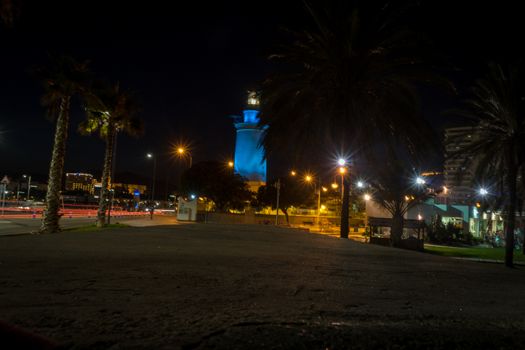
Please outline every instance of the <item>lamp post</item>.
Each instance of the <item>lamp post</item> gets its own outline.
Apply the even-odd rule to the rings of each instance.
[[[318,182],[318,187],[316,183],[314,183],[314,192],[317,196],[317,220],[317,224],[319,227],[320,220],[321,192],[322,188],[321,187],[321,181],[319,177]],[[310,175],[306,175],[304,180],[308,183],[310,183],[313,181],[313,177]]]
[[[186,155],[186,153],[189,159],[189,168],[193,167],[192,166],[192,156],[190,152],[186,148],[182,147],[178,147],[177,150],[177,154],[182,157]]]
[[[31,175],[25,175],[24,173],[23,178],[27,178],[28,179],[27,188],[27,199],[29,202],[30,198],[31,181]]]
[[[280,191],[281,185],[280,177],[277,181],[275,185],[276,189],[276,215],[275,224],[277,227],[278,223],[279,215],[278,213],[279,209]]]
[[[155,186],[156,168],[156,159],[155,155],[151,153],[147,153],[147,158],[152,159],[153,159],[153,174],[152,185],[151,198],[152,203],[154,199]]]

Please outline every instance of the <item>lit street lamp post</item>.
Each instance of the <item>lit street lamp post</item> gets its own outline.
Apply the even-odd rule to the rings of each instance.
[[[156,178],[155,180],[156,174],[156,157],[152,153],[148,153],[147,156],[147,158],[153,159],[153,177],[152,184],[151,199],[152,203],[154,200],[155,184]]]
[[[181,157],[187,154],[189,159],[189,168],[193,167],[192,166],[192,156],[190,152],[186,149],[183,147],[179,147],[177,150],[177,152]]]
[[[31,200],[30,199],[31,180],[31,175],[23,175],[23,178],[27,178],[28,179],[27,188],[27,201]]]

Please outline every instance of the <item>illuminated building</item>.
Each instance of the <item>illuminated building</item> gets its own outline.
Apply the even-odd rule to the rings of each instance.
[[[255,191],[261,186],[266,184],[266,161],[264,157],[264,149],[261,143],[264,131],[267,128],[259,125],[259,101],[256,93],[250,92],[248,97],[246,109],[243,112],[243,117],[237,117],[235,122],[236,134],[236,139],[234,163],[234,171],[247,179],[250,190]]]
[[[445,129],[445,136],[444,141],[446,156],[444,166],[444,184],[447,189],[450,189],[450,193],[448,194],[449,200],[455,203],[472,204],[474,193],[473,172],[471,168],[468,164],[469,160],[465,154],[462,154],[461,150],[469,146],[475,139],[476,135],[475,130],[471,127],[455,127]]]
[[[66,173],[65,187],[66,191],[83,191],[88,193],[93,194],[94,188],[94,180],[93,175],[85,173]]]

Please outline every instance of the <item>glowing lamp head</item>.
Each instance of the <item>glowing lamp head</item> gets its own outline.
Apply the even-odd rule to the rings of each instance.
[[[360,188],[364,188],[364,184],[363,181],[358,181],[357,183],[357,187]]]
[[[421,177],[417,177],[416,180],[416,184],[420,185],[424,185],[425,184],[425,180]]]
[[[297,172],[296,174],[296,171],[293,170],[290,172],[291,176],[296,176]]]
[[[180,147],[178,148],[177,149],[177,153],[181,155],[185,153],[185,149],[181,147]]]
[[[363,197],[365,201],[367,201],[371,200],[371,195],[367,194],[366,193]]]
[[[345,167],[341,166],[339,169],[339,173],[342,175],[344,175],[346,172],[347,171]]]
[[[486,196],[488,194],[488,190],[484,188],[480,188],[479,190],[479,194],[482,196]]]
[[[151,153],[147,153],[146,157],[147,155],[147,158],[153,158],[153,154]]]
[[[346,160],[342,158],[339,158],[337,162],[339,166],[344,166],[346,164]]]
[[[196,195],[195,194],[191,194],[190,197],[193,201],[196,197]]]
[[[338,188],[339,187],[337,183],[332,183],[331,186],[334,190]]]
[[[322,187],[322,191],[325,192],[329,191],[328,190],[326,187]]]
[[[233,168],[234,167],[234,163],[231,161],[228,162],[228,167]]]
[[[305,177],[305,181],[307,182],[311,182],[313,178],[312,177],[311,175],[306,175]]]

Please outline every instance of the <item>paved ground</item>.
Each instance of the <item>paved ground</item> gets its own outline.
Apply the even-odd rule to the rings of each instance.
[[[189,224],[167,227],[127,228],[95,233],[87,232],[0,237],[0,318],[9,323],[34,332],[72,349],[132,349],[215,348],[232,349],[283,348],[371,348],[375,349],[426,348],[444,349],[457,348],[522,348],[525,343],[525,272],[523,268],[507,269],[501,265],[476,263],[370,245],[292,230],[263,226]]]
[[[7,235],[11,235],[26,234],[39,231],[41,222],[41,218],[2,218],[0,215],[0,236]],[[171,216],[155,216],[153,220],[150,220],[149,216],[146,215],[142,216],[127,216],[112,218],[111,222],[116,223],[118,222],[127,224],[127,225],[140,227],[162,225],[171,225],[177,223],[175,218]],[[66,229],[91,225],[95,223],[96,219],[93,217],[72,217],[74,218],[63,217],[60,223],[62,228]]]

